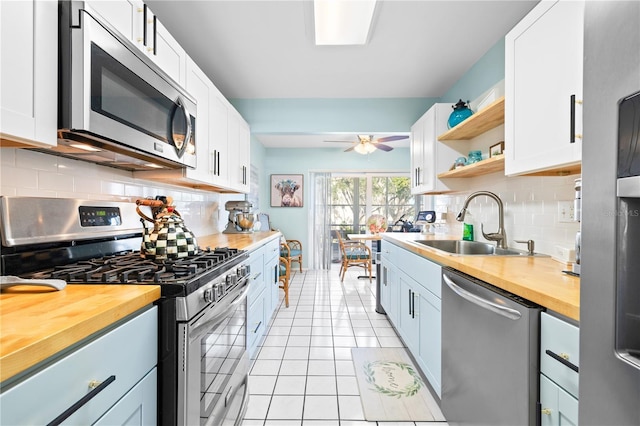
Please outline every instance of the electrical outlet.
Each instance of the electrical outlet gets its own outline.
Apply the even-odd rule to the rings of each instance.
[[[558,201],[558,222],[562,223],[575,222],[575,218],[574,203],[573,201]]]

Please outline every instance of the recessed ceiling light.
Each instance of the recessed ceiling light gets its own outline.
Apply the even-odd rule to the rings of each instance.
[[[370,29],[376,4],[376,0],[314,0],[315,41],[316,45],[363,45],[367,42]]]

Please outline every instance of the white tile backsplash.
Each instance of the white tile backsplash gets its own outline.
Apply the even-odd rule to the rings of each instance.
[[[226,211],[220,205],[220,194],[137,179],[130,172],[24,149],[0,148],[0,162],[2,166],[0,173],[0,195],[13,196],[28,196],[101,200],[134,201],[139,198],[167,195],[174,198],[176,206],[190,230],[197,236],[212,234],[220,232],[220,215],[226,220]]]
[[[468,186],[466,191],[453,194],[433,195],[434,208],[446,205],[448,213],[445,226],[450,233],[462,235],[462,223],[455,220],[467,196],[475,191],[484,190],[496,193],[503,201],[505,226],[509,247],[527,249],[524,244],[515,243],[514,240],[526,240],[531,239],[535,241],[536,252],[552,254],[556,245],[569,248],[574,248],[575,235],[581,226],[578,222],[562,223],[558,221],[558,200],[574,200],[574,183],[579,174],[563,177],[506,177],[498,173],[467,179]],[[488,197],[477,197],[470,204],[464,221],[474,225],[474,236],[477,241],[486,241],[482,236],[480,224],[484,224],[485,233],[496,232],[498,225],[498,211],[496,203]]]

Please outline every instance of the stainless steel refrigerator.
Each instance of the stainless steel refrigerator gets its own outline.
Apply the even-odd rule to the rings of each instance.
[[[621,205],[617,195],[619,101],[640,90],[640,1],[587,1],[585,11],[584,75],[582,193],[582,251],[581,274],[579,418],[581,425],[640,425],[640,370],[619,357],[616,352],[617,309],[626,306],[616,299],[616,293],[621,287],[618,282],[625,274],[617,273],[618,260],[631,257],[640,260],[640,253],[628,252],[638,250],[638,244],[624,245],[624,238],[640,238],[640,233],[631,236],[632,228],[618,230],[621,223],[619,215],[629,213]],[[633,286],[640,286],[640,276],[631,277]],[[640,300],[625,299],[637,304]]]

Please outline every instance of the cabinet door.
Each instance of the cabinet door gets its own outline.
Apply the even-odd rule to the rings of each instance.
[[[228,144],[228,109],[227,102],[219,91],[215,89],[211,98],[210,113],[210,142],[209,146],[210,152],[210,156],[214,162],[213,165],[213,180],[215,184],[225,187],[229,185],[229,168],[228,161],[229,157],[228,153],[229,149]]]
[[[399,298],[400,302],[399,319],[400,326],[399,331],[407,346],[413,354],[418,354],[419,342],[419,315],[417,308],[419,309],[419,294],[415,292],[415,287],[410,278],[400,271],[399,276],[400,291]]]
[[[540,376],[540,390],[541,418],[541,426],[578,426],[578,412],[579,402],[555,383],[542,374]]]
[[[0,5],[0,32],[2,59],[0,63],[0,137],[3,146],[11,146],[13,141],[31,145],[48,147],[57,145],[57,43],[58,37],[57,2],[43,1],[2,1]]]
[[[426,377],[437,394],[441,397],[441,300],[428,290],[423,289],[420,293],[419,298],[419,354],[418,359],[421,366]]]
[[[229,184],[230,188],[246,194],[249,189],[249,183],[250,139],[250,134],[248,126],[237,112],[229,105],[228,120],[228,128],[229,156],[228,160],[229,168]]]
[[[584,2],[566,1],[542,2],[535,8],[505,37],[505,171],[507,175],[522,174],[553,169],[581,162],[581,124],[582,108],[577,102],[582,100],[583,32]]]
[[[153,29],[151,40],[151,44],[147,49],[149,57],[166,73],[174,80],[182,86],[185,84],[186,68],[186,61],[187,55],[185,51],[158,19],[155,16],[152,23],[147,26]]]
[[[280,292],[279,285],[279,257],[275,257],[265,264],[265,278],[267,281],[267,293],[265,293],[265,298],[267,298],[269,302],[268,307],[266,310],[266,317],[270,319],[274,311],[278,308]]]
[[[93,425],[99,426],[114,426],[118,425],[135,426],[153,425],[157,424],[157,370],[155,367],[151,371]]]
[[[247,349],[249,357],[254,358],[259,343],[266,330],[265,299],[265,292],[261,292],[256,300],[252,304],[248,305],[247,322]]]
[[[106,22],[126,38],[132,42],[142,50],[144,41],[143,37],[144,19],[144,5],[142,1],[138,0],[89,0],[86,3],[92,11],[98,14],[102,21]]]
[[[422,194],[421,175],[419,174],[424,173],[424,159],[423,150],[424,128],[424,121],[422,117],[411,128],[411,142],[410,146],[411,162],[411,168],[412,172],[411,179],[411,190],[412,194]]]
[[[214,160],[210,147],[210,120],[211,112],[209,107],[210,101],[210,94],[212,83],[208,78],[190,58],[187,62],[186,89],[196,100],[197,104],[197,111],[198,119],[195,128],[195,136],[197,153],[197,163],[195,169],[186,169],[187,176],[192,179],[207,183],[212,183],[212,179]]]

